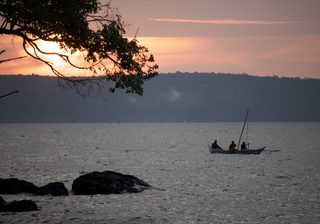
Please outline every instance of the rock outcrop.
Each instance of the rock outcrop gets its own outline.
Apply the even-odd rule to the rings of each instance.
[[[0,212],[19,212],[34,211],[38,210],[38,208],[34,201],[29,200],[26,200],[14,201],[6,203],[3,199],[4,198],[0,197]]]
[[[6,203],[4,199],[0,196],[0,206]]]
[[[36,195],[44,195],[61,196],[68,195],[68,191],[62,182],[53,182],[41,187],[39,187],[30,182],[24,180],[20,180],[16,178],[2,179],[0,177],[0,194],[11,194],[28,193]]]
[[[94,171],[96,172],[89,173],[81,176],[74,180],[72,187],[72,191],[77,195],[105,194],[111,194],[132,193],[136,193],[141,192],[146,189],[150,187],[150,185],[136,177],[131,175],[125,175],[117,172],[109,171],[100,172]]]
[[[66,196],[68,195],[68,191],[64,185],[63,183],[59,182],[53,182],[39,188],[38,189],[36,193],[36,195],[44,195],[61,196]]]
[[[34,184],[27,181],[16,179],[18,178],[14,178],[4,179],[0,178],[0,194],[11,194],[26,193],[35,194],[38,189],[38,187],[34,185]]]
[[[73,193],[77,195],[109,194],[134,193],[142,192],[144,190],[151,187],[149,184],[134,176],[119,173],[112,171],[99,172],[95,171],[78,177],[73,181],[72,188]],[[68,191],[62,182],[53,182],[41,187],[39,187],[30,182],[14,178],[4,179],[0,178],[0,194],[13,194],[26,193],[36,195],[42,195],[63,196],[68,195]],[[31,200],[24,200],[7,202],[0,196],[0,212],[21,212],[38,210],[36,203]]]

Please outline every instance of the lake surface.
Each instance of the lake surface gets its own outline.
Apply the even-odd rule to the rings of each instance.
[[[242,123],[131,123],[121,124],[89,123],[87,124],[0,124],[0,178],[13,177],[26,180],[40,186],[56,181],[62,181],[70,191],[72,181],[81,174],[89,172],[111,170],[135,176],[158,188],[134,194],[81,196],[71,195],[66,197],[34,196],[25,194],[15,195],[1,195],[6,201],[28,199],[35,200],[41,211],[18,213],[0,213],[0,223],[113,223],[117,224],[200,223],[320,223],[320,123],[251,123],[249,129],[250,149],[266,145],[266,150],[259,155],[236,155],[210,154],[207,145],[217,138],[219,145],[226,147],[233,140],[238,141]]]

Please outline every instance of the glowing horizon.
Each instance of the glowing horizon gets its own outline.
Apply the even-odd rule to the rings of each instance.
[[[247,0],[240,1],[230,0],[203,0],[199,1],[189,0],[172,0],[153,1],[146,4],[145,0],[128,1],[124,0],[112,1],[113,7],[118,9],[123,18],[127,38],[137,37],[140,44],[147,47],[154,56],[160,73],[173,73],[177,71],[188,72],[220,72],[240,74],[244,73],[261,76],[272,76],[301,77],[320,78],[320,15],[318,11],[320,5],[320,1],[310,0],[300,1],[284,0],[280,1],[274,0],[263,1]],[[24,59],[0,64],[0,74],[43,74],[48,75],[52,74],[49,68],[42,63],[29,57]],[[13,38],[9,36],[0,36],[0,50],[7,50],[5,54],[0,55],[1,59],[26,55],[23,51],[19,38]],[[67,68],[59,60],[53,59],[63,73],[81,75],[83,71]],[[85,62],[79,61],[80,65]],[[49,44],[46,48],[50,49]]]
[[[310,78],[319,78],[320,74],[319,70],[320,58],[316,56],[320,55],[320,35],[310,36],[262,37],[234,37],[224,38],[218,37],[214,38],[204,37],[143,37],[137,38],[141,45],[145,45],[155,57],[156,62],[160,65],[159,73],[164,73],[180,71],[185,72],[214,72],[235,73],[239,74],[244,73],[260,76],[276,75],[278,76]],[[48,75],[52,74],[50,68],[40,62],[28,57],[29,58],[8,62],[0,66],[0,74],[33,74]],[[56,66],[65,73],[72,75],[86,75],[85,72],[65,66],[65,62],[59,61],[62,59],[55,59],[57,63]],[[15,46],[6,57],[13,56],[24,56],[23,49],[18,46],[19,41],[15,41]],[[50,44],[46,46],[48,50],[54,50],[58,47]],[[308,50],[312,48],[312,51]]]
[[[320,78],[320,73],[319,69],[320,59],[317,55],[320,55],[320,45],[316,45],[320,42],[320,35],[314,36],[303,36],[257,37],[234,37],[224,38],[218,37],[214,38],[204,37],[147,37],[139,38],[140,42],[148,47],[155,57],[160,66],[160,72],[164,73],[180,71],[185,72],[220,72],[240,74],[245,73],[260,76],[271,76],[275,75],[288,77],[315,78]],[[313,47],[312,53],[308,50]]]

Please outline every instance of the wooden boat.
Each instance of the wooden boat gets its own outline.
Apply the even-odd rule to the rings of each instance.
[[[257,149],[250,149],[242,150],[238,150],[233,153],[232,153],[228,150],[220,149],[214,149],[210,147],[212,146],[208,145],[210,153],[212,154],[247,154],[245,155],[250,154],[259,154],[266,148],[264,147]]]
[[[243,133],[244,129],[246,126],[248,117],[249,109],[249,107],[246,112],[246,114],[242,129],[240,135],[237,147],[235,152],[230,152],[229,150],[219,149],[214,149],[209,145],[208,145],[210,153],[213,154],[217,153],[224,154],[259,154],[266,148],[264,147],[256,149],[248,149],[240,150],[239,147]],[[248,135],[248,131],[247,129],[247,133]],[[248,128],[248,125],[247,126]]]

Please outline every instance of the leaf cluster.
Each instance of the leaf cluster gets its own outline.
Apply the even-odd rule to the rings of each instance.
[[[23,46],[26,53],[30,56],[48,65],[55,74],[66,82],[67,86],[77,89],[77,86],[95,83],[100,80],[109,80],[114,81],[114,86],[109,90],[113,92],[118,88],[125,89],[127,93],[143,94],[143,90],[142,86],[145,80],[157,75],[158,66],[154,63],[154,59],[146,47],[139,45],[136,38],[129,40],[125,35],[125,31],[121,16],[112,9],[110,3],[102,4],[97,0],[70,0],[66,1],[58,0],[0,0],[0,34],[18,36],[23,39]],[[55,55],[60,57],[72,67],[77,69],[89,71],[90,75],[85,78],[80,78],[70,77],[57,70],[56,65],[45,59],[42,55]],[[40,47],[38,43],[39,40],[59,43],[60,48],[70,53],[48,52]],[[71,55],[77,52],[81,52],[86,63],[85,65],[78,65],[70,59]]]

